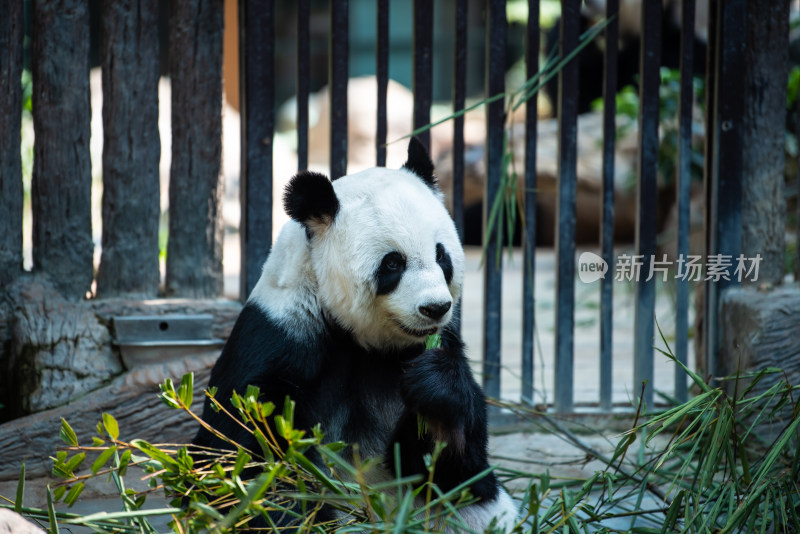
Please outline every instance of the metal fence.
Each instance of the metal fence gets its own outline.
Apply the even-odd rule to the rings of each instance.
[[[158,0],[103,2],[101,60],[103,70],[105,146],[104,150],[103,253],[97,278],[97,296],[126,295],[155,296],[158,283],[158,145],[153,146],[158,86],[157,38],[142,33],[155,28]],[[32,65],[36,154],[32,188],[34,270],[50,274],[66,294],[82,298],[93,280],[90,210],[88,67],[82,36],[88,33],[89,17],[84,0],[33,1]],[[195,297],[220,295],[222,281],[220,223],[220,118],[223,5],[217,0],[173,0],[170,21],[170,67],[173,87],[172,160],[166,287],[168,295]],[[241,138],[241,295],[250,294],[270,250],[272,231],[273,140],[275,133],[275,24],[275,0],[239,0]],[[741,121],[743,100],[740,46],[744,42],[745,0],[711,0],[708,54],[706,140],[707,253],[737,254],[740,246],[741,131],[725,126]],[[564,413],[574,411],[575,251],[578,67],[573,60],[558,72],[559,165],[556,258],[555,410]],[[0,126],[2,184],[0,278],[6,283],[21,270],[22,199],[19,148],[20,79],[23,44],[23,1],[13,0],[0,6],[0,92],[3,96]],[[659,65],[662,0],[643,0],[641,49],[636,254],[643,256],[645,271],[656,252],[657,157],[659,138]],[[525,152],[522,401],[533,402],[535,220],[537,120],[535,106],[526,107]],[[333,178],[347,172],[348,0],[330,0],[329,64],[330,110],[330,171]],[[604,64],[602,258],[613,266],[615,110],[619,0],[607,0]],[[690,140],[691,136],[694,0],[684,0],[681,53],[680,128],[676,194],[679,213],[678,254],[688,254]],[[435,1],[414,0],[413,127],[420,128],[431,121]],[[485,262],[483,384],[489,396],[500,395],[501,263]],[[655,281],[637,282],[634,384],[647,383],[642,400],[653,404]],[[478,7],[485,10],[485,96],[505,93],[506,1],[488,0]],[[310,0],[297,0],[297,145],[299,169],[308,163],[309,39]],[[377,0],[376,72],[378,81],[376,163],[385,164],[390,19],[388,0]],[[491,206],[499,193],[503,159],[504,103],[501,98],[486,105],[486,166],[484,206]],[[601,282],[600,407],[612,409],[612,277]],[[454,0],[453,112],[465,108],[467,13],[476,3]],[[453,119],[454,219],[463,228],[464,119]],[[559,55],[566,58],[578,45],[580,0],[562,0]],[[525,51],[528,78],[540,71],[539,1],[529,0]],[[689,289],[687,281],[678,281],[675,353],[679,361],[687,362]],[[707,371],[714,372],[715,316],[721,284],[706,283]],[[495,234],[486,236],[486,256],[493,257],[501,246]],[[675,398],[687,398],[686,381],[676,380]],[[427,144],[428,132],[418,135]]]
[[[679,217],[677,255],[689,255],[690,170],[693,98],[692,75],[695,61],[706,61],[706,223],[707,233],[706,254],[725,254],[735,257],[740,250],[741,158],[741,130],[726,125],[742,123],[743,105],[742,47],[745,40],[745,1],[709,1],[708,58],[694,58],[695,0],[683,0],[681,14],[679,136],[676,194]],[[269,146],[260,141],[273,135],[271,84],[274,39],[269,0],[242,0],[241,5],[244,94],[242,128],[245,150],[242,179],[243,231],[242,295],[250,293],[271,243],[255,240],[272,234],[262,221],[247,220],[253,205],[261,209],[271,203],[271,166],[249,164],[253,161],[268,161]],[[559,180],[556,244],[557,261],[554,410],[564,413],[574,411],[575,233],[578,90],[578,64],[572,60],[558,72]],[[643,257],[642,271],[646,273],[656,254],[656,219],[659,135],[659,96],[663,1],[643,0],[639,84],[639,151],[635,253]],[[536,106],[527,106],[525,122],[525,174],[523,260],[522,402],[534,403],[534,275],[536,232]],[[601,229],[602,256],[608,265],[614,265],[614,168],[618,24],[619,0],[606,1],[603,109],[603,203]],[[347,173],[347,0],[331,0],[329,56],[331,126],[330,167],[333,178]],[[414,39],[413,67],[414,129],[431,123],[434,1],[413,1]],[[501,333],[501,264],[489,261],[484,264],[484,335],[482,347],[484,388],[489,396],[500,397]],[[655,278],[636,283],[634,384],[644,384],[642,400],[652,406],[654,399]],[[505,59],[507,38],[506,1],[487,0],[483,5],[485,24],[485,98],[505,92]],[[502,98],[486,104],[486,164],[484,206],[492,206],[498,194],[502,172],[505,111]],[[378,89],[376,164],[385,164],[389,0],[378,0],[376,58]],[[310,0],[298,1],[298,73],[297,96],[299,169],[307,163],[308,47],[306,38]],[[613,276],[602,280],[600,316],[600,408],[612,410],[612,316]],[[467,10],[477,6],[465,0],[454,0],[453,113],[465,109]],[[464,117],[453,118],[453,215],[459,229],[463,229]],[[733,281],[705,284],[705,347],[706,372],[713,374],[716,350],[715,314],[720,293]],[[562,0],[561,7],[559,56],[566,57],[579,46],[581,0]],[[689,281],[677,280],[675,357],[686,364],[689,340]],[[529,0],[525,50],[528,79],[540,70],[539,0]],[[494,257],[502,245],[495,232],[484,236],[485,257]],[[675,399],[685,400],[688,396],[684,372],[676,366]],[[428,145],[428,131],[418,135]]]

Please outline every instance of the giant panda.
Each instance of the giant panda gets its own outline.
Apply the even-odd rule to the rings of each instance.
[[[394,472],[394,443],[399,443],[402,475],[427,474],[424,457],[432,452],[436,440],[448,443],[436,463],[434,481],[445,492],[487,469],[487,418],[485,396],[471,373],[458,330],[453,327],[454,310],[459,306],[464,270],[464,253],[434,177],[433,163],[420,141],[411,138],[406,163],[398,170],[374,168],[333,180],[315,172],[303,172],[293,177],[285,188],[284,207],[291,220],[284,226],[211,374],[210,386],[217,388],[216,398],[222,401],[251,384],[259,387],[264,400],[282,406],[287,395],[295,402],[295,428],[309,429],[319,422],[327,440],[357,444],[360,457],[379,457],[387,477]],[[506,531],[514,524],[516,506],[491,472],[469,487],[478,501],[460,511],[463,521],[479,533],[493,523]],[[249,450],[260,450],[252,436],[231,419],[213,410],[207,398],[202,419]],[[202,428],[194,440],[195,445],[221,447],[225,444]],[[442,348],[425,350],[426,337],[439,332]],[[427,430],[420,436],[418,414],[427,421]]]

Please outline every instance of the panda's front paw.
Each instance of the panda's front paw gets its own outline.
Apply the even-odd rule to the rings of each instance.
[[[430,349],[409,361],[405,368],[401,384],[401,393],[406,406],[420,415],[434,419],[444,423],[458,424],[468,418],[476,401],[480,401],[480,390],[474,380],[465,359],[461,355],[452,353],[444,349]]]

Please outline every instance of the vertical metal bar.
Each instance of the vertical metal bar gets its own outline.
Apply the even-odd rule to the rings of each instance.
[[[240,66],[241,151],[240,202],[242,206],[240,228],[241,265],[240,284],[240,300],[246,300],[259,278],[262,266],[270,252],[272,240],[272,205],[274,110],[274,49],[275,31],[274,0],[239,0]]]
[[[555,357],[555,408],[558,413],[572,412],[574,402],[574,361],[574,308],[576,187],[577,181],[577,159],[578,63],[570,60],[559,73],[558,124],[559,135],[558,162],[559,185],[557,202],[556,257],[557,268],[556,277]],[[560,57],[566,57],[577,47],[579,35],[580,0],[563,0],[560,33]]]
[[[0,287],[5,287],[22,272],[23,260],[23,229],[22,224],[23,202],[23,189],[20,144],[20,132],[22,105],[22,90],[20,81],[23,69],[24,9],[22,0],[13,0],[2,3],[0,7],[0,96],[1,105],[0,112],[0,213],[4,214],[0,219]]]
[[[713,126],[715,133],[714,157],[715,167],[712,184],[712,241],[709,253],[736,258],[742,247],[741,206],[743,166],[743,122],[745,110],[745,57],[747,0],[728,0],[718,4],[717,33],[717,68],[715,107],[716,120]],[[708,336],[707,372],[713,377],[719,376],[718,369],[719,330],[716,323],[720,298],[726,288],[737,285],[732,266],[728,270],[729,280],[710,281],[706,283],[709,299]]]
[[[467,21],[468,5],[467,0],[455,0],[455,33],[453,89],[454,113],[464,109],[466,100],[467,46]],[[453,215],[460,241],[464,239],[464,153],[465,149],[464,136],[464,116],[454,118],[453,124],[453,184],[452,195]]]
[[[522,384],[521,402],[534,405],[534,378],[535,288],[536,205],[537,170],[536,165],[537,132],[537,90],[526,103],[525,127],[525,175],[523,247],[523,302],[522,333]],[[528,0],[528,21],[526,31],[526,78],[530,79],[538,73],[540,40],[539,21],[539,0]]]
[[[714,146],[716,141],[715,129],[716,117],[715,105],[716,93],[717,37],[718,25],[717,20],[718,0],[709,0],[708,37],[705,95],[706,112],[705,117],[704,178],[704,195],[705,199],[704,222],[704,255],[708,255],[712,248],[713,221],[712,214],[713,179],[716,167]],[[697,295],[703,295],[701,328],[700,344],[697,356],[698,360],[702,362],[700,366],[705,372],[705,379],[710,368],[708,359],[709,349],[709,330],[708,323],[710,316],[709,284],[704,282],[700,288]]]
[[[347,160],[348,138],[347,134],[348,108],[347,90],[349,67],[348,55],[349,51],[349,0],[331,0],[330,7],[329,77],[331,125],[330,140],[330,167],[331,179],[339,178],[347,173]]]
[[[467,0],[455,0],[454,9],[455,31],[453,89],[453,101],[454,113],[465,109],[466,95],[467,39],[467,21],[468,5]],[[452,166],[453,170],[452,187],[451,193],[453,210],[452,214],[460,241],[464,240],[464,154],[465,150],[464,135],[464,116],[454,118],[453,125],[453,149],[452,153],[453,161]],[[456,329],[460,331],[462,315],[462,308],[460,305],[455,311],[454,324]]]
[[[689,253],[690,219],[692,113],[693,103],[693,67],[694,45],[695,0],[683,0],[682,13],[679,114],[678,162],[676,181],[676,194],[678,210],[678,223],[677,250],[678,258],[686,258]],[[685,365],[688,361],[688,330],[689,280],[678,276],[676,290],[676,329],[675,356],[677,360]],[[688,397],[686,373],[676,364],[675,369],[675,398],[680,402],[685,402]]]
[[[643,0],[642,21],[643,34],[640,54],[639,125],[639,142],[640,150],[638,166],[637,201],[636,254],[641,260],[641,268],[636,286],[635,304],[636,308],[634,323],[634,387],[637,394],[641,391],[642,382],[646,382],[642,399],[648,408],[652,407],[654,395],[653,383],[655,292],[656,278],[650,276],[651,263],[656,253],[657,212],[658,138],[662,0]]]
[[[310,86],[310,0],[298,0],[297,9],[297,112],[297,138],[298,172],[308,169],[309,98]]]
[[[376,144],[376,166],[386,166],[387,118],[387,100],[389,57],[389,0],[378,0],[377,13],[377,39],[376,62],[377,88],[377,121]]]
[[[500,99],[487,105],[487,129],[486,144],[487,164],[483,211],[485,256],[484,273],[483,385],[487,396],[498,398],[500,393],[501,347],[501,311],[502,295],[501,270],[502,266],[501,249],[501,232],[503,221],[495,220],[493,229],[487,228],[487,217],[499,194],[502,172],[504,125],[504,102]],[[506,33],[507,22],[504,0],[487,0],[486,7],[487,14],[486,51],[486,96],[490,97],[504,92]]]
[[[432,100],[433,32],[433,3],[428,0],[414,0],[413,5],[414,14],[413,61],[413,78],[412,85],[414,97],[413,126],[414,130],[430,124],[430,111]],[[416,135],[426,148],[430,149],[430,131],[428,130]]]
[[[615,206],[614,202],[615,182],[615,169],[614,165],[616,126],[616,95],[618,84],[618,42],[619,26],[618,22],[619,0],[606,0],[606,18],[610,21],[605,29],[603,104],[603,191],[601,236],[600,240],[602,257],[609,269],[601,282],[600,335],[600,401],[601,409],[611,411],[613,402],[613,363],[612,342],[613,320],[614,244],[614,226]]]

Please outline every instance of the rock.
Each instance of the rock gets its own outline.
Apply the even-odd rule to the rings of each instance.
[[[201,358],[188,358],[139,367],[116,378],[107,386],[93,392],[70,404],[11,421],[0,425],[0,448],[3,452],[3,459],[0,463],[0,482],[17,480],[22,462],[26,462],[26,475],[31,478],[44,477],[50,472],[51,462],[49,458],[61,444],[59,433],[62,418],[66,419],[74,429],[80,444],[90,444],[97,423],[106,411],[118,420],[121,440],[126,441],[136,438],[144,439],[153,443],[189,443],[197,430],[197,423],[184,411],[166,407],[159,398],[159,384],[169,377],[177,383],[186,372],[195,373],[193,411],[200,412],[204,398],[203,390],[207,383],[216,356],[205,356]]]
[[[800,346],[797,342],[800,337],[800,288],[786,287],[764,291],[748,288],[731,288],[722,296],[720,307],[721,348],[717,365],[720,376],[729,376],[738,373],[754,372],[769,367],[781,368],[785,373],[768,375],[756,384],[748,396],[753,398],[783,380],[795,386],[800,383]],[[778,416],[778,424],[771,428],[765,428],[766,433],[780,429],[791,415],[792,405],[791,401]],[[749,385],[750,380],[740,380],[738,385],[733,381],[726,381],[725,388],[732,396],[736,387],[740,393]]]
[[[602,210],[602,114],[588,113],[578,117],[576,207],[576,242],[580,244],[599,244]],[[537,121],[536,235],[537,245],[552,247],[557,224],[556,211],[558,192],[558,122],[554,119]],[[465,122],[465,164],[464,168],[465,244],[481,245],[482,211],[485,171],[485,126],[482,115],[468,113]],[[636,124],[628,126],[626,137],[616,144],[615,163],[615,207],[614,238],[617,243],[633,242],[636,218],[635,180],[635,145]],[[510,130],[509,139],[513,153],[512,170],[517,173],[516,191],[517,199],[522,199],[525,193],[525,139],[524,124],[515,123]],[[444,149],[434,160],[438,179],[445,196],[446,207],[452,212],[452,198],[450,194],[453,180],[452,150]]]
[[[118,298],[73,302],[65,300],[45,278],[38,276],[25,276],[11,285],[3,296],[0,312],[0,403],[6,405],[0,413],[0,421],[53,408],[72,402],[92,391],[102,387],[124,371],[117,349],[113,346],[109,327],[112,317],[129,315],[206,314],[213,315],[211,336],[226,340],[241,309],[239,302],[222,299],[163,299],[141,300]]]
[[[8,407],[11,414],[18,416],[59,406],[101,386],[123,371],[121,363],[111,346],[111,339],[108,329],[84,303],[67,301],[48,281],[40,277],[22,277],[8,289],[8,300],[11,304],[10,319],[10,349],[6,355],[4,366],[9,378],[6,399],[15,403]]]
[[[44,531],[18,514],[10,510],[6,509],[0,508],[0,534],[44,534]]]

